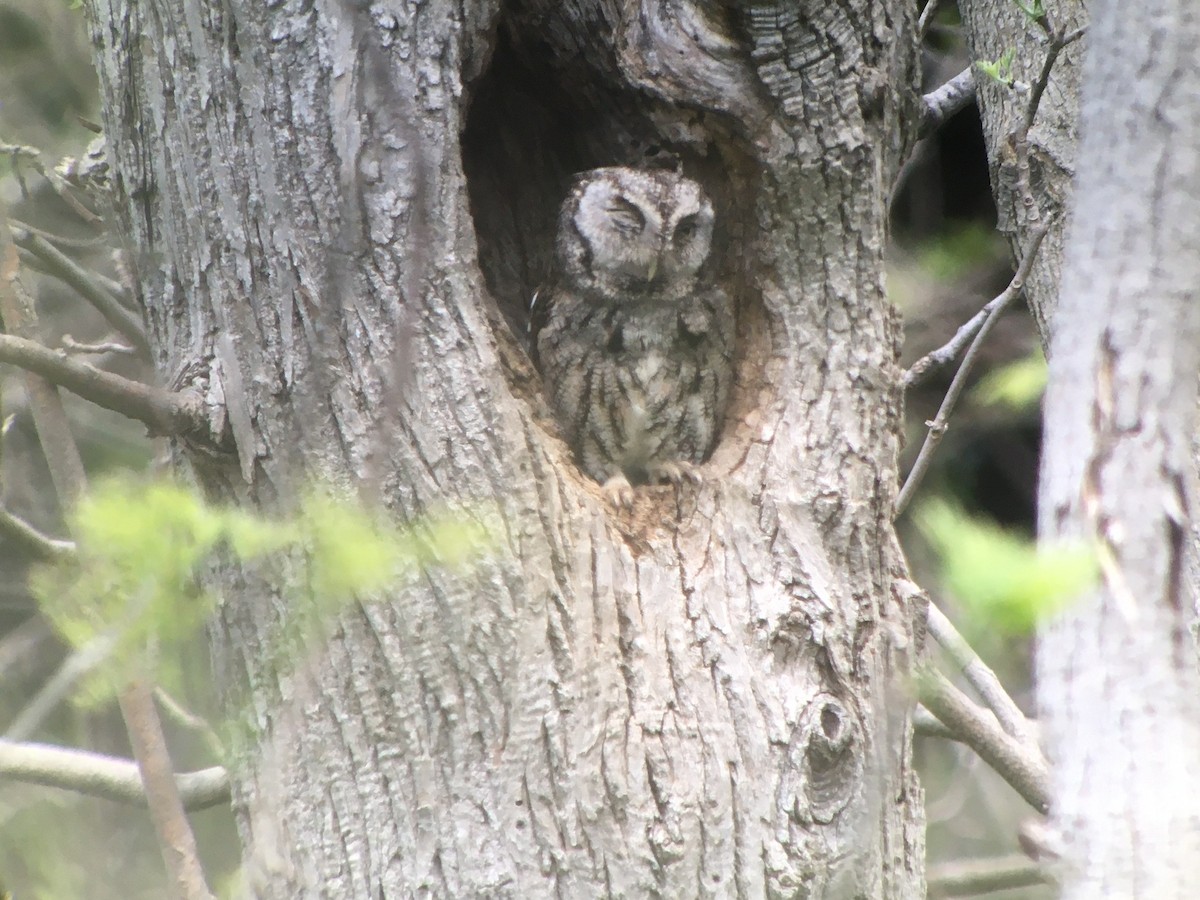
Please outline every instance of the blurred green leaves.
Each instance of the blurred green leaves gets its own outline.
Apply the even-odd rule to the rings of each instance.
[[[1015,5],[1024,13],[1031,23],[1037,23],[1046,17],[1046,10],[1042,0],[1032,0],[1032,2],[1025,3],[1020,0],[1014,0]]]
[[[920,252],[919,265],[926,276],[944,282],[951,282],[978,267],[983,262],[1004,257],[1006,251],[995,230],[981,223],[973,223],[947,232],[939,237],[929,239]]]
[[[72,558],[39,567],[31,580],[44,612],[68,641],[80,647],[101,641],[112,646],[107,661],[85,685],[82,700],[96,702],[112,696],[134,676],[148,676],[160,685],[173,683],[171,663],[218,606],[219,597],[203,584],[202,573],[213,567],[239,563],[271,576],[295,620],[282,638],[312,636],[312,630],[361,595],[380,593],[427,565],[461,565],[488,546],[488,531],[477,517],[469,521],[463,514],[429,517],[413,527],[403,527],[329,491],[316,489],[303,496],[290,516],[270,519],[234,508],[215,506],[177,484],[116,478],[98,484],[70,515],[78,551]]]
[[[1009,48],[1002,56],[993,61],[977,60],[975,64],[976,69],[986,77],[1009,88],[1013,85],[1013,76],[1012,71],[1016,53],[1015,48]]]
[[[970,632],[997,629],[1010,633],[1023,634],[1031,632],[1040,620],[1063,609],[1097,580],[1097,561],[1093,549],[1082,546],[1040,550],[1034,542],[985,520],[974,518],[944,500],[929,500],[916,509],[914,519],[918,529],[941,558],[943,585],[961,606]]]
[[[982,405],[1005,407],[1014,411],[1020,411],[1034,407],[1039,403],[1047,385],[1048,371],[1046,360],[1039,349],[1025,357],[989,372],[972,388],[972,399]]]

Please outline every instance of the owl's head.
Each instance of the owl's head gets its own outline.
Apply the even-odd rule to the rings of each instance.
[[[671,171],[618,167],[598,168],[581,174],[563,206],[560,217],[557,249],[561,271],[577,287],[599,291],[605,297],[616,295],[652,297],[658,299],[680,299],[693,289],[697,275],[710,253],[714,221],[713,206],[697,182]]]

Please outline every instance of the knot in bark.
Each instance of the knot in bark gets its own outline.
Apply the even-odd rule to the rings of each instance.
[[[788,750],[790,767],[782,782],[780,801],[792,819],[799,823],[829,824],[857,793],[863,770],[861,728],[850,710],[836,696],[821,692],[806,706],[793,730]]]

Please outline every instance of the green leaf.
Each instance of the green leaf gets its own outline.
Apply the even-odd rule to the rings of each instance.
[[[360,595],[381,593],[424,565],[460,565],[487,547],[489,531],[477,514],[470,525],[465,512],[432,516],[406,529],[326,490],[309,491],[292,517],[275,520],[209,504],[193,492],[168,482],[142,483],[126,478],[100,482],[77,506],[70,519],[78,550],[74,557],[38,567],[30,581],[45,613],[64,637],[78,648],[100,641],[112,647],[109,659],[83,687],[87,699],[98,702],[116,693],[136,675],[171,684],[179,679],[171,666],[217,606],[219,599],[201,584],[202,570],[218,561],[218,553],[232,557],[272,583],[290,602],[291,620],[283,623],[279,648],[263,648],[272,655],[286,654],[288,646],[315,636],[324,624]]]
[[[1046,17],[1046,10],[1041,0],[1033,0],[1028,5],[1019,0],[1012,0],[1032,23],[1037,23]]]
[[[1040,401],[1046,388],[1048,373],[1046,361],[1040,350],[1036,349],[1030,355],[1001,367],[985,375],[972,390],[973,400],[981,405],[1004,406],[1014,410],[1023,410],[1036,406]]]
[[[1028,633],[1040,620],[1064,608],[1095,583],[1097,574],[1096,553],[1088,546],[1038,548],[1034,542],[987,521],[973,518],[944,500],[930,500],[917,509],[914,519],[919,529],[941,558],[944,585],[963,606],[969,621],[979,629],[997,628],[1012,633]]]
[[[974,66],[983,74],[994,81],[1007,87],[1011,87],[1013,83],[1012,66],[1016,53],[1015,48],[1009,48],[1001,57],[994,61],[977,60]]]
[[[1000,258],[1003,245],[995,229],[978,224],[955,229],[939,237],[925,242],[920,251],[919,264],[922,270],[939,281],[951,281],[968,271],[983,261]]]

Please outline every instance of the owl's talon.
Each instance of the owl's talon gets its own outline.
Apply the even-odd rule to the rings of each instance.
[[[608,501],[614,506],[620,509],[630,510],[633,506],[634,496],[634,491],[627,478],[622,473],[611,477],[603,484],[602,489]]]
[[[698,467],[691,463],[680,461],[660,463],[651,467],[648,473],[654,481],[659,482],[667,481],[677,486],[682,485],[686,480],[694,485],[699,485],[702,480]]]

